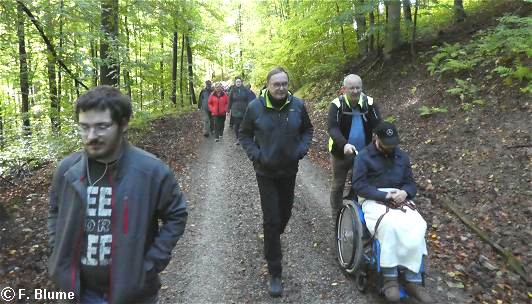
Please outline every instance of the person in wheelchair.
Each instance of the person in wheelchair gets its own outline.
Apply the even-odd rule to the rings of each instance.
[[[357,195],[363,211],[367,228],[373,237],[381,243],[380,260],[380,266],[382,271],[383,281],[382,293],[389,302],[399,302],[400,296],[398,277],[401,269],[404,274],[405,286],[407,293],[423,303],[432,303],[433,299],[421,284],[422,280],[421,270],[423,257],[427,255],[425,236],[427,224],[417,210],[413,200],[417,191],[408,155],[398,147],[400,140],[395,126],[388,122],[382,122],[374,130],[377,139],[360,152],[355,162],[353,177],[353,189]]]

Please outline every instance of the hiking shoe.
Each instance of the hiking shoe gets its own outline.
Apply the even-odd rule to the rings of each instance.
[[[388,277],[390,278],[385,277],[382,289],[382,293],[383,293],[387,301],[391,303],[396,303],[400,301],[400,297],[399,284],[396,277]]]
[[[269,294],[273,297],[280,297],[282,294],[283,289],[281,279],[281,277],[275,276],[271,276],[270,279]]]
[[[434,300],[429,294],[424,287],[419,284],[414,283],[410,282],[405,283],[405,289],[409,295],[413,297],[421,303],[434,303]]]

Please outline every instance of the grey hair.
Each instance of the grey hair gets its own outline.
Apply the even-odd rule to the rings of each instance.
[[[362,85],[362,80],[360,76],[355,74],[350,74],[348,75],[344,78],[343,85],[346,86],[347,82],[351,80],[353,81],[358,80]]]

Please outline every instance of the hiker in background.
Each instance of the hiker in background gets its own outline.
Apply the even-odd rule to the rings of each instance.
[[[228,99],[227,95],[223,90],[222,84],[219,82],[216,83],[214,92],[210,96],[208,101],[209,109],[212,115],[214,120],[215,136],[215,141],[217,142],[223,137],[224,127],[228,105]]]
[[[257,98],[256,94],[252,91],[251,87],[251,84],[247,84],[246,87],[247,88],[249,93],[248,98],[249,101],[251,101]]]
[[[187,207],[185,199],[170,168],[154,156],[130,144],[125,138],[132,109],[130,99],[116,88],[109,86],[98,86],[82,94],[76,101],[75,110],[84,150],[71,154],[61,161],[54,173],[51,185],[48,218],[49,245],[52,253],[48,261],[48,273],[61,291],[74,292],[77,303],[157,303],[160,286],[159,274],[169,263],[172,250],[184,232],[187,216]]]
[[[350,74],[344,78],[342,90],[343,94],[333,100],[329,106],[328,117],[328,132],[329,136],[328,149],[331,154],[332,181],[330,195],[330,202],[333,220],[336,220],[336,216],[343,206],[343,193],[346,180],[348,176],[348,172],[353,168],[354,160],[357,154],[372,141],[372,133],[373,129],[380,121],[380,115],[378,109],[374,103],[372,97],[368,96],[362,92],[362,80],[358,75]]]
[[[205,88],[202,89],[199,95],[198,109],[202,110],[203,130],[203,135],[206,137],[214,133],[214,124],[212,116],[208,106],[208,101],[209,97],[213,90],[211,81],[207,80],[205,83]]]
[[[280,240],[280,235],[284,232],[291,215],[294,198],[294,189],[299,160],[303,158],[307,153],[311,143],[313,132],[313,128],[303,101],[288,93],[288,73],[282,68],[278,67],[270,71],[267,76],[267,87],[260,96],[249,104],[244,116],[240,131],[240,142],[254,166],[258,185],[263,216],[264,244],[264,252],[270,276],[269,287],[270,296],[277,297],[282,295],[282,254]]]
[[[229,94],[229,107],[231,119],[233,120],[234,130],[236,139],[236,143],[238,146],[239,130],[240,126],[243,116],[249,102],[249,91],[242,84],[242,80],[240,77],[236,77],[235,84],[233,88]]]
[[[380,265],[384,281],[382,291],[389,302],[395,303],[399,301],[400,295],[398,280],[399,268],[404,269],[405,288],[409,295],[415,298],[422,303],[433,303],[433,299],[421,285],[422,281],[421,268],[423,257],[427,255],[425,236],[427,225],[425,221],[419,213],[413,201],[417,191],[408,155],[398,147],[400,140],[395,125],[384,121],[374,129],[376,140],[359,153],[355,163],[353,178],[353,187],[358,196],[358,200],[362,205],[366,226],[370,233],[381,243],[380,256]]]

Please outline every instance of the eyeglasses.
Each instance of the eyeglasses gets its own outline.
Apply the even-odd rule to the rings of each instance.
[[[94,133],[98,136],[104,135],[107,132],[112,128],[115,123],[113,122],[109,122],[111,123],[100,123],[93,126],[85,125],[87,124],[79,124],[78,127],[78,131],[81,135],[85,137],[89,134],[90,134],[91,129],[92,129]]]
[[[275,89],[286,88],[288,87],[288,82],[284,82],[280,83],[281,82],[275,82],[277,83],[273,83],[272,85]]]

